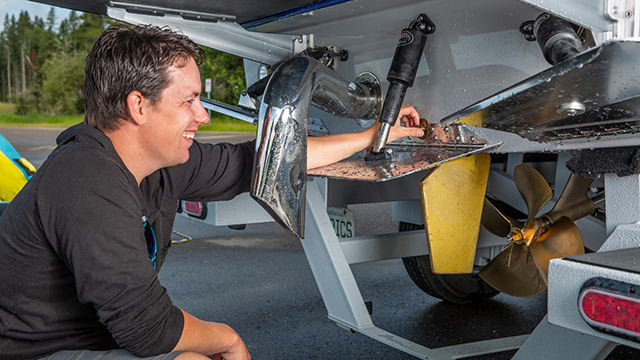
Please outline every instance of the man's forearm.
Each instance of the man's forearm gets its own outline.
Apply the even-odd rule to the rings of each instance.
[[[251,359],[244,343],[240,337],[232,328],[225,324],[203,321],[194,317],[182,310],[184,317],[184,325],[182,334],[178,343],[172,351],[189,351],[198,353],[209,356],[210,355],[221,354],[224,359],[229,360],[246,360]]]
[[[349,133],[333,135],[322,137],[307,137],[307,169],[311,169],[331,164],[346,158],[366,148],[373,147],[377,138],[380,124],[377,120],[371,127],[364,131],[357,133]],[[388,142],[407,136],[421,136],[425,133],[417,127],[420,122],[419,115],[415,108],[409,105],[403,105],[399,114],[395,125],[391,128],[388,139]]]
[[[307,142],[307,169],[312,169],[334,163],[350,156],[364,149],[373,145],[374,137],[372,127],[362,132],[341,134],[321,137],[308,137]]]

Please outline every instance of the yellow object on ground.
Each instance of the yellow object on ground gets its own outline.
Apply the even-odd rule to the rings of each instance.
[[[420,188],[432,269],[433,273],[440,274],[472,273],[473,269],[482,212],[490,164],[490,155],[485,153],[461,158],[444,163],[424,177],[420,183]]]

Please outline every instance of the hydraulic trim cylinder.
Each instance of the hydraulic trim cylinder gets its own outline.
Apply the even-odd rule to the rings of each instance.
[[[427,35],[435,32],[435,26],[425,14],[420,14],[416,20],[412,21],[408,28],[403,29],[398,42],[395,52],[387,77],[390,84],[383,106],[380,118],[381,125],[375,146],[371,152],[375,154],[379,153],[385,145],[389,135],[389,130],[395,123],[404,99],[407,88],[412,86],[415,79],[420,61],[427,39]]]
[[[577,56],[582,51],[582,44],[574,29],[570,23],[562,19],[545,13],[538,17],[535,21],[533,27],[533,31],[546,60],[553,65],[557,64],[563,61]]]

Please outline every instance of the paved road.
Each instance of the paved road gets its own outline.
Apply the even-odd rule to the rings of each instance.
[[[159,276],[177,305],[203,319],[226,322],[236,329],[245,340],[254,359],[414,359],[407,355],[359,334],[352,334],[328,320],[326,311],[299,240],[289,235],[273,223],[249,225],[242,231],[210,226],[179,217],[174,229],[192,237],[191,241],[175,244]],[[518,299],[501,294],[490,300],[466,306],[456,306],[439,301],[426,295],[411,282],[399,259],[380,262],[352,265],[353,271],[364,299],[373,303],[373,322],[381,328],[431,348],[453,345],[461,343],[530,333],[546,314],[546,293],[531,299]],[[0,127],[0,133],[9,139],[19,152],[38,167],[52,149],[59,129],[12,128]],[[397,230],[397,224],[390,220],[390,205],[356,205],[357,234],[381,233]],[[223,134],[201,133],[196,136],[203,141],[240,141],[252,138],[252,134]],[[639,351],[619,346],[606,360],[640,359]],[[515,353],[511,351],[468,359],[477,360],[507,360]],[[545,359],[543,348],[539,359]]]

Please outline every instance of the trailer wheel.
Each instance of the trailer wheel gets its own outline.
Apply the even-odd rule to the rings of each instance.
[[[434,274],[431,270],[429,255],[421,256],[403,258],[403,262],[406,270],[412,280],[421,290],[434,297],[456,304],[466,304],[491,298],[500,293],[479,277],[478,273],[466,274],[444,275]],[[400,232],[424,229],[423,225],[400,222],[399,229]]]

